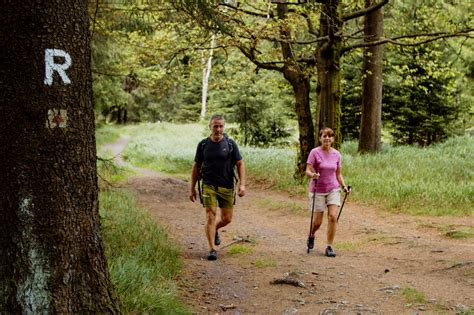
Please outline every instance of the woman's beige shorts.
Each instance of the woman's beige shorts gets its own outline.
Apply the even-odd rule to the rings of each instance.
[[[314,211],[319,212],[324,212],[327,208],[328,205],[334,205],[341,206],[340,195],[340,189],[336,189],[328,193],[316,193],[316,194],[314,202]],[[315,193],[310,192],[309,195],[309,210],[312,211],[311,207],[313,204],[313,194]]]

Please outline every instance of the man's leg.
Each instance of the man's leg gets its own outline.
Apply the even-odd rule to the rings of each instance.
[[[231,208],[221,208],[220,211],[220,218],[216,226],[216,231],[222,227],[223,227],[231,223],[233,215],[233,209]]]
[[[209,246],[211,251],[215,250],[214,245],[215,236],[216,228],[216,207],[213,207],[209,206],[207,207],[206,208],[206,218],[205,231],[208,241]]]

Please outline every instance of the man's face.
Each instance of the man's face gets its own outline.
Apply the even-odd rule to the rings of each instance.
[[[224,132],[224,128],[225,124],[224,120],[217,119],[213,119],[210,124],[211,135],[215,137],[219,137],[223,135]]]

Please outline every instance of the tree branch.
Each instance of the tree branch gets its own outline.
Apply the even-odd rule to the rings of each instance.
[[[349,20],[357,18],[365,15],[373,11],[377,10],[385,5],[390,1],[388,0],[382,0],[381,2],[366,8],[359,10],[343,16],[342,19],[344,22]]]
[[[470,30],[465,30],[454,33],[446,33],[442,32],[432,33],[412,34],[390,38],[383,38],[377,41],[360,43],[344,47],[341,51],[344,53],[353,49],[365,47],[370,47],[385,44],[391,44],[401,46],[417,46],[445,38],[458,37],[463,37],[474,38],[474,36],[470,33],[474,31],[474,29],[468,29]],[[419,37],[429,37],[427,39],[409,43],[399,41],[400,39],[415,38]]]

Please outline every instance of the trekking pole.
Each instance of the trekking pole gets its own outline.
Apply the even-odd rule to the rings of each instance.
[[[312,200],[311,218],[310,224],[309,235],[311,235],[312,228],[313,224],[313,217],[314,211],[315,199],[316,191],[317,179],[314,179],[314,190]],[[310,250],[309,246],[309,242],[307,245],[307,252],[309,255]]]
[[[351,186],[347,186],[348,190],[348,191],[345,192],[345,194],[343,202],[337,218],[337,223],[338,221],[340,216],[342,212],[344,205],[345,202],[348,194],[348,192],[352,191],[351,190]]]

